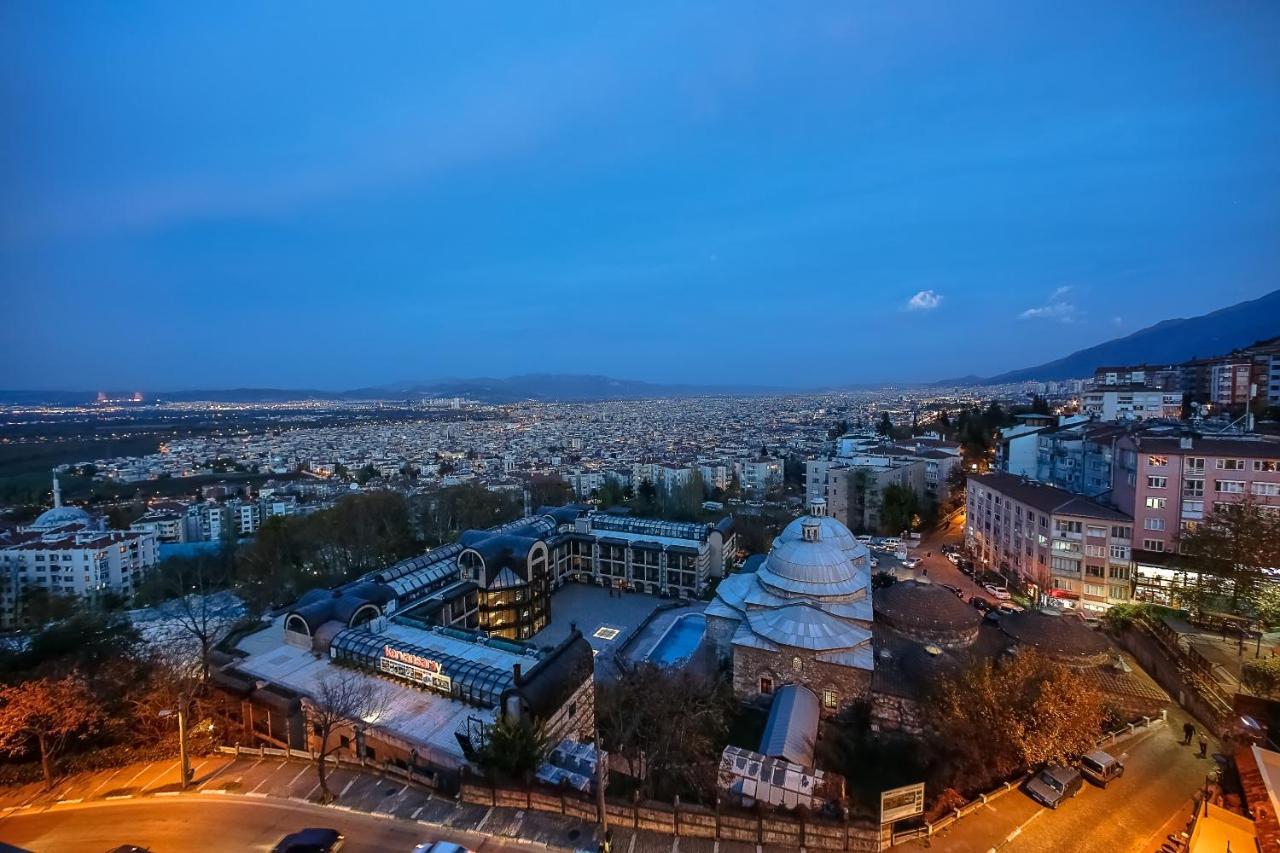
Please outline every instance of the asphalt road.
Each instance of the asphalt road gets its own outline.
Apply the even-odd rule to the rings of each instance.
[[[281,837],[300,828],[314,826],[335,828],[346,836],[344,851],[410,851],[419,843],[444,839],[482,851],[527,851],[532,848],[518,843],[483,838],[477,834],[426,830],[412,822],[294,803],[255,799],[189,796],[165,799],[91,803],[53,807],[32,813],[14,814],[0,821],[0,840],[11,849],[55,853],[62,851],[106,851],[125,843],[142,846],[155,853],[189,853],[193,851],[269,851]]]
[[[1199,760],[1193,747],[1182,746],[1176,737],[1181,734],[1182,716],[1170,715],[1170,725],[1158,727],[1114,747],[1127,754],[1125,775],[1104,790],[1086,782],[1080,793],[1054,811],[1040,806],[1021,791],[1009,792],[932,839],[931,848],[957,853],[986,853],[991,850],[1034,853],[1145,853],[1154,849],[1167,833],[1180,828],[1191,813],[1191,798],[1204,783],[1206,774],[1217,766],[1213,757]],[[906,846],[924,848],[922,840]]]

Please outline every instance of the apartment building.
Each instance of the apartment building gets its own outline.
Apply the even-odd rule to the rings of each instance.
[[[828,514],[851,529],[876,533],[884,532],[896,534],[902,531],[883,531],[881,513],[884,492],[891,484],[910,488],[921,499],[928,494],[926,479],[929,462],[921,458],[863,455],[830,459],[809,460],[806,464],[806,501],[811,504],[818,499],[826,501]],[[941,460],[930,460],[938,467]]]
[[[1168,391],[1143,385],[1095,386],[1085,391],[1081,399],[1081,412],[1101,421],[1136,421],[1162,419],[1180,420],[1182,409],[1182,393],[1175,391]]]
[[[1209,517],[1217,506],[1250,498],[1257,504],[1280,511],[1280,440],[1250,436],[1159,436],[1133,435],[1119,440],[1112,501],[1135,517],[1135,595],[1142,600],[1176,605],[1178,588],[1187,581],[1186,575],[1175,562],[1180,534]]]
[[[1251,358],[1243,354],[1239,357],[1223,359],[1210,367],[1210,394],[1209,401],[1216,406],[1228,407],[1245,405],[1252,398],[1250,393],[1253,375],[1253,363]]]
[[[1117,423],[1069,422],[1062,426],[1043,430],[1036,435],[1037,449],[1034,479],[1088,497],[1097,498],[1110,492],[1116,441],[1130,431],[1128,426]]]
[[[24,625],[23,602],[28,590],[38,587],[54,595],[94,598],[111,591],[125,597],[132,596],[144,573],[157,563],[157,539],[152,532],[109,530],[102,519],[91,516],[80,508],[62,506],[58,487],[55,479],[55,505],[32,523],[0,536],[0,629]]]
[[[763,497],[771,488],[780,489],[783,481],[783,463],[776,459],[762,457],[754,460],[735,462],[734,466],[744,493]]]
[[[1114,604],[1131,601],[1133,519],[1129,515],[1093,500],[1047,485],[1001,472],[970,476],[967,487],[966,543],[984,567],[1001,574],[1046,603],[1069,609],[1104,611]]]

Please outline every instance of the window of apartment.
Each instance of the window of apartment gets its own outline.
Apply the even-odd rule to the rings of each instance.
[[[1106,548],[1101,545],[1086,545],[1085,549],[1085,553],[1087,556],[1102,557],[1106,555]]]
[[[1221,480],[1215,480],[1215,491],[1220,493],[1241,494],[1245,492],[1245,485],[1244,481]]]
[[[1188,457],[1186,460],[1186,469],[1191,472],[1203,472],[1205,468],[1205,459],[1202,457]]]
[[[1101,526],[1089,526],[1087,529],[1087,536],[1090,538],[1105,538],[1107,533],[1106,528]]]
[[[1252,494],[1259,496],[1280,496],[1280,483],[1253,482],[1251,485]]]
[[[1184,513],[1191,513],[1198,512],[1202,513],[1204,509],[1204,500],[1185,500],[1182,507]]]
[[[1082,522],[1058,520],[1055,525],[1056,530],[1060,532],[1075,533],[1081,533],[1083,528]]]
[[[1148,497],[1145,502],[1148,509],[1165,509],[1167,505],[1167,499],[1162,497]]]
[[[824,708],[831,709],[835,709],[837,706],[837,693],[833,690],[828,689],[822,691],[822,700]]]
[[[1117,545],[1112,545],[1109,549],[1110,558],[1124,560],[1129,559],[1130,554],[1130,550],[1127,546]]]
[[[1165,467],[1168,463],[1168,457],[1161,455],[1150,455],[1148,458],[1148,467]]]
[[[1078,561],[1062,557],[1054,556],[1051,561],[1052,568],[1056,571],[1069,572],[1069,573],[1078,574],[1080,570]]]
[[[1102,597],[1106,595],[1106,590],[1104,586],[1095,584],[1084,584],[1084,591],[1086,594],[1098,597]]]
[[[1165,523],[1164,519],[1160,518],[1149,517],[1149,518],[1144,519],[1144,530],[1161,531],[1165,530]]]
[[[1257,472],[1275,472],[1280,471],[1280,462],[1273,460],[1253,460],[1253,470]]]
[[[1162,552],[1166,549],[1163,540],[1155,539],[1143,539],[1143,548],[1148,551],[1157,552]]]
[[[1204,487],[1205,481],[1202,479],[1188,479],[1184,481],[1183,492],[1184,496],[1198,497],[1204,495]]]
[[[1131,538],[1131,528],[1128,526],[1113,526],[1111,529],[1111,536],[1114,538],[1123,539],[1127,539]]]
[[[1220,470],[1245,470],[1245,460],[1239,459],[1218,459],[1216,462],[1216,468]]]
[[[1167,477],[1159,476],[1147,476],[1147,484],[1148,488],[1159,489],[1167,488]]]
[[[1105,578],[1105,568],[1102,566],[1086,565],[1086,577]]]

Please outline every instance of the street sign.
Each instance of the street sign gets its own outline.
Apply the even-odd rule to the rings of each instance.
[[[882,825],[923,814],[924,806],[924,782],[901,787],[882,792],[881,799],[881,821]]]

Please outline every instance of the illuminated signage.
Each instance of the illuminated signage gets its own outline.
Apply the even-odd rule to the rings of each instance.
[[[439,662],[393,648],[389,645],[385,645],[383,653],[384,657],[439,675],[443,671]]]
[[[452,693],[452,680],[442,673],[441,664],[437,661],[399,650],[387,645],[378,661],[378,669],[383,673],[446,693]]]

